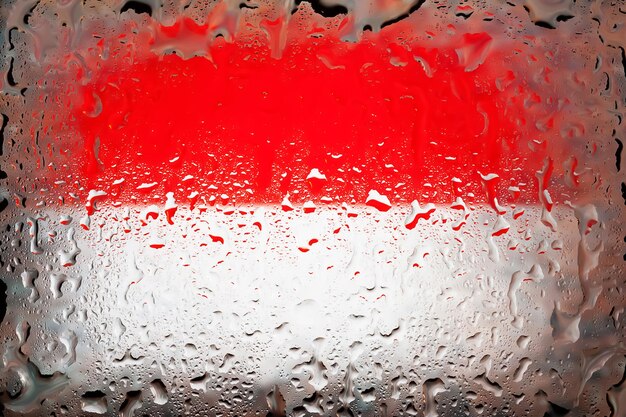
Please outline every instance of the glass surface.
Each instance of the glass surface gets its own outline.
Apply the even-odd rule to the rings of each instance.
[[[624,271],[625,197],[623,158],[626,54],[626,3],[615,1],[531,0],[521,1],[301,0],[2,0],[0,7],[1,104],[0,193],[0,293],[5,301],[0,328],[0,412],[7,416],[485,416],[626,416],[626,275]]]

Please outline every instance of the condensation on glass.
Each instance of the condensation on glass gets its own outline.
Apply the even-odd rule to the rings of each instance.
[[[624,175],[621,163],[624,137],[626,4],[617,1],[530,0],[523,1],[295,0],[4,0],[0,7],[1,91],[0,274],[6,307],[0,327],[0,407],[4,415],[237,416],[626,416],[626,275],[624,271]]]

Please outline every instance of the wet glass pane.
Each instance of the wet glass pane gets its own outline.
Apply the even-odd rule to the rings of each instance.
[[[520,1],[344,0],[5,0],[0,4],[0,146],[0,293],[5,300],[0,327],[0,413],[9,416],[471,416],[626,416],[626,275],[624,271],[625,197],[623,158],[626,54],[626,5],[620,1],[533,0]]]

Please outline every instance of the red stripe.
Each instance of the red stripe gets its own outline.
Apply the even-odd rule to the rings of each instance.
[[[535,172],[542,167],[545,148],[530,150],[528,144],[536,132],[532,118],[544,99],[527,87],[525,77],[517,71],[521,45],[496,44],[487,32],[449,36],[445,41],[421,39],[402,44],[397,40],[401,26],[387,28],[382,34],[369,34],[357,43],[342,42],[335,32],[320,38],[290,25],[285,48],[279,59],[269,40],[255,36],[227,42],[219,37],[207,50],[209,56],[184,59],[174,55],[159,56],[148,51],[149,43],[129,45],[124,39],[104,39],[98,44],[101,51],[85,58],[89,79],[77,90],[70,81],[61,101],[72,109],[65,119],[85,145],[68,152],[67,172],[80,172],[84,195],[88,189],[102,190],[119,202],[152,202],[153,197],[173,190],[178,201],[196,190],[202,197],[217,196],[220,203],[279,203],[289,192],[291,202],[302,203],[308,200],[364,203],[370,189],[389,197],[391,204],[416,200],[448,204],[457,196],[484,201],[498,197],[500,202],[537,202],[538,186]],[[156,39],[203,34],[210,28],[185,21],[172,28],[160,27]],[[69,64],[68,79],[85,79],[85,69],[75,70]],[[305,178],[316,167],[327,179],[315,182]],[[491,182],[481,180],[480,173],[500,176]],[[105,48],[111,51],[107,60],[99,58]],[[521,193],[507,191],[509,186],[519,186]]]

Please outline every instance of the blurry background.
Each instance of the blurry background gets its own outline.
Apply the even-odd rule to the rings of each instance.
[[[4,415],[391,416],[626,416],[624,253],[624,180],[622,166],[625,56],[623,23],[626,7],[622,2],[524,1],[216,1],[170,0],[133,1],[31,0],[1,3],[2,125],[0,163],[1,281],[6,307],[1,326],[0,396]]]

